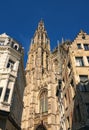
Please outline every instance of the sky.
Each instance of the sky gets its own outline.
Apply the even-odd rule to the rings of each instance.
[[[57,45],[57,41],[61,42],[62,38],[64,38],[64,40],[70,39],[72,41],[74,40],[80,31],[81,29],[88,34],[89,34],[89,0],[0,0],[0,34],[5,33],[11,37],[15,39],[20,43],[21,43],[24,48],[24,65],[26,65],[27,60],[27,56],[30,44],[31,38],[32,38],[40,20],[43,19],[50,41],[51,49],[52,51]]]

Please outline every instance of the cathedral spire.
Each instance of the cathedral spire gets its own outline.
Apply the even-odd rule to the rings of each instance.
[[[38,22],[38,26],[33,37],[33,44],[38,44],[36,45],[42,44],[40,45],[46,44],[50,44],[49,38],[48,37],[47,32],[45,28],[43,20],[41,19],[39,23]]]
[[[45,29],[43,20],[41,19],[39,23],[38,24],[37,28],[33,37],[31,41],[29,52],[29,57],[31,58],[28,58],[28,60],[26,70],[28,70],[30,68],[31,71],[33,68],[37,68],[37,67],[40,68],[36,71],[41,70],[40,72],[42,75],[43,71],[43,70],[47,70],[48,68],[48,57],[50,53],[50,41],[48,37],[46,29]],[[36,64],[36,67],[35,66]]]
[[[44,24],[44,20],[43,22],[42,18],[38,24],[38,31],[45,31]]]

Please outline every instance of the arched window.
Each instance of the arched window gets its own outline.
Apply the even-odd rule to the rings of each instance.
[[[40,112],[47,112],[48,110],[48,95],[47,90],[43,90],[40,95]]]
[[[18,44],[14,44],[13,47],[16,51],[17,50],[19,49],[19,45]]]

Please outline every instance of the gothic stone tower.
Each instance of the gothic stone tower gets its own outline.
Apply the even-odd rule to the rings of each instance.
[[[59,124],[58,109],[57,105],[56,92],[57,80],[55,80],[55,77],[54,66],[52,58],[56,58],[54,57],[50,50],[50,42],[46,31],[44,26],[44,22],[41,20],[38,25],[38,27],[31,42],[30,49],[28,55],[28,59],[26,69],[26,85],[24,97],[24,107],[22,123],[22,129],[25,130],[41,130],[39,129],[46,130],[59,130]]]

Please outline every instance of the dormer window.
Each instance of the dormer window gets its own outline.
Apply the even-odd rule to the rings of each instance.
[[[14,44],[13,47],[16,51],[17,50],[19,49],[19,45],[18,44]]]
[[[18,48],[16,44],[14,47],[17,51],[17,47]]]
[[[85,50],[89,50],[89,44],[84,44],[84,48]]]
[[[81,43],[78,43],[77,45],[78,49],[79,49],[83,48],[81,47]]]

